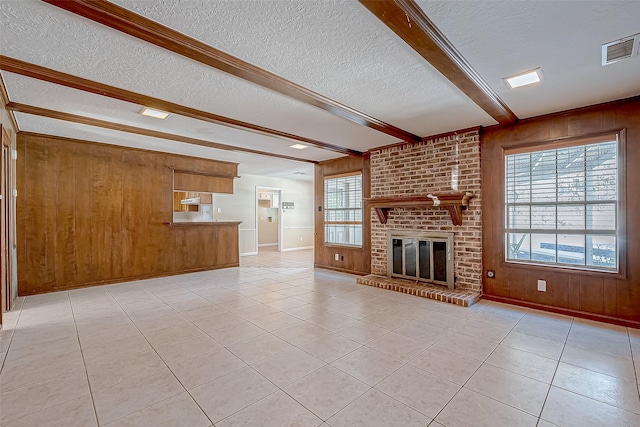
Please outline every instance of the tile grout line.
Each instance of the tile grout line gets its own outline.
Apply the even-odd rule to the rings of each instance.
[[[563,344],[562,350],[557,362],[555,370],[550,382],[549,387],[542,406],[538,422],[538,425],[541,419],[542,421],[542,414],[547,403],[548,398],[552,387],[554,387],[553,382],[557,373],[563,355],[566,347],[567,342],[575,321],[575,317],[572,316],[571,325],[568,332]]]
[[[19,313],[18,313],[14,328],[12,330],[11,335],[9,340],[9,344],[0,365],[0,375],[4,369],[4,365],[13,341],[14,336],[16,329],[17,331],[19,321],[22,314],[22,310],[26,297],[22,297],[25,298],[21,301]]]
[[[120,308],[149,345],[158,357],[191,399],[198,407],[204,416],[208,419],[212,426],[214,426],[213,422],[187,389],[181,381],[180,381],[164,359],[158,354],[155,348],[148,340],[145,334],[141,331],[136,323],[122,307],[118,300],[114,298],[109,289],[107,288],[106,290]],[[110,421],[109,423],[122,419],[156,405],[171,399],[183,392],[181,392],[161,400],[136,411]],[[183,317],[181,313],[171,307],[179,315]],[[192,322],[185,318],[186,322],[193,324]],[[162,300],[163,304],[170,306]],[[145,289],[146,292],[152,293]]]
[[[236,355],[229,349],[225,346],[222,347],[226,349],[233,354],[245,363],[247,367],[251,369],[267,381],[273,385],[277,389],[275,391],[254,402],[249,404],[218,421],[222,421],[231,417],[236,414],[253,405],[271,396],[279,391],[281,391],[285,394],[290,397],[312,414],[323,422],[325,421],[312,411],[287,393],[282,387],[280,387],[274,383],[268,378],[261,373],[253,366],[247,363]],[[283,350],[278,352],[259,360],[253,363],[257,363],[268,358],[280,353],[287,351],[288,350]],[[316,369],[299,379],[301,379],[307,376],[328,365],[329,364],[325,362],[323,366]],[[220,378],[222,378],[235,372],[238,370],[231,372],[222,376],[212,380],[207,383],[201,385],[197,387],[199,387],[214,381]],[[274,334],[270,331],[265,330],[267,334],[269,334],[277,338],[282,339]],[[304,352],[305,351],[299,348],[299,347],[292,344],[285,340],[283,341]],[[239,343],[246,342],[256,337],[246,339],[238,342]],[[297,379],[285,385],[285,387],[299,380]],[[279,313],[283,313],[285,312],[279,309]],[[250,321],[253,325],[254,324],[259,327],[260,326]],[[262,267],[255,267],[260,269]],[[263,303],[259,304],[267,305]],[[310,355],[314,357],[316,356]],[[307,342],[309,341],[304,341]]]
[[[507,335],[513,331],[513,330],[522,320],[530,310],[527,309],[524,314],[516,324],[509,329],[509,332],[500,340],[496,346],[491,352],[482,362],[478,367],[460,387],[460,388],[438,412],[433,418],[433,422],[437,422],[436,419],[461,391],[472,377],[476,374],[481,367],[485,364],[488,359],[495,351],[502,342]],[[477,393],[483,396],[505,405],[509,406],[513,408],[514,407],[498,400],[485,395],[480,393]],[[485,307],[478,311],[483,311],[487,308]],[[516,408],[514,408],[520,411],[526,413],[526,412]],[[473,319],[473,316],[468,319],[467,320]],[[417,365],[416,368],[421,369]],[[432,347],[436,344],[434,343]],[[443,378],[438,375],[438,377]],[[474,391],[469,389],[467,390]]]
[[[72,301],[70,291],[67,291],[67,294],[72,315],[76,332],[76,336],[80,350],[81,356],[86,378],[89,391],[89,395],[93,409],[96,425],[100,425],[95,404],[91,383],[89,379],[88,373],[81,341],[79,335],[79,333]]]

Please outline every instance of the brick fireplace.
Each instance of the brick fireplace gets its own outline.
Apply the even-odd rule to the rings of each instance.
[[[371,198],[379,198],[403,196],[419,196],[456,191],[473,193],[473,198],[462,215],[462,225],[453,225],[451,216],[446,210],[435,207],[399,207],[388,210],[387,224],[381,224],[374,210],[370,211],[371,219],[371,274],[387,277],[389,269],[388,262],[389,236],[394,233],[406,234],[413,232],[419,235],[431,232],[452,232],[454,236],[454,263],[455,287],[460,290],[481,291],[482,282],[481,197],[481,175],[479,130],[473,130],[456,135],[410,144],[389,147],[372,152],[370,160],[371,174]]]

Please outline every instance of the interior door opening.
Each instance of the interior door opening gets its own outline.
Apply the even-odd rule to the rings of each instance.
[[[256,186],[256,191],[256,252],[261,251],[282,251],[282,212],[281,208],[282,192],[281,188],[263,187]]]

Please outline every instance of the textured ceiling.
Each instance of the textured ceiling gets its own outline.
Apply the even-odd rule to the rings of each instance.
[[[246,174],[269,176],[311,181],[314,173],[313,164],[229,151],[215,149],[156,138],[143,136],[63,121],[41,117],[30,116],[22,113],[16,113],[16,118],[23,131],[116,145],[184,155],[239,163],[239,175]]]
[[[461,127],[496,124],[494,120],[473,103],[468,102],[465,96],[405,43],[382,25],[377,18],[356,1],[221,1],[199,0],[160,2],[118,0],[114,2],[165,25],[329,97],[421,136],[444,132]],[[452,116],[453,111],[464,117],[463,121]]]
[[[396,139],[334,116],[326,112],[259,87],[168,51],[76,16],[50,5],[33,0],[0,3],[3,25],[2,31],[3,37],[2,53],[8,56],[139,93],[264,126],[337,144],[343,140],[364,141],[371,146],[393,143]]]
[[[1,72],[7,86],[10,99],[15,102],[107,121],[219,143],[290,156],[297,156],[301,151],[290,148],[294,141],[260,135],[173,114],[164,121],[140,115],[140,105],[117,100],[61,86],[6,72]],[[309,146],[304,151],[304,157],[311,160],[320,161],[340,157],[339,153],[323,150]],[[24,117],[28,121],[30,117]]]
[[[360,111],[415,134],[425,136],[476,126],[496,124],[492,119],[357,1],[318,0],[268,1],[230,0],[111,0],[121,6]],[[438,1],[416,0],[420,7],[520,119],[640,94],[640,56],[601,68],[600,45],[639,32],[640,1]],[[227,74],[37,0],[0,0],[0,54],[189,107],[361,151],[393,143],[399,140]],[[340,153],[314,148],[297,151],[289,147],[292,142],[174,115],[164,122],[137,115],[141,106],[2,72],[10,101],[205,140],[318,161],[340,157]],[[24,114],[16,114],[21,130],[240,162],[240,169],[257,174],[312,178],[312,166],[306,164],[202,147],[133,135]],[[501,78],[541,66],[546,80],[537,85],[508,91]],[[301,169],[309,175],[290,175]]]
[[[479,2],[418,0],[419,5],[439,28],[519,117],[524,118],[610,101],[640,94],[640,56],[603,67],[601,63],[601,45],[640,32],[640,1],[483,1]],[[501,79],[542,66],[544,81],[539,84],[510,91]]]

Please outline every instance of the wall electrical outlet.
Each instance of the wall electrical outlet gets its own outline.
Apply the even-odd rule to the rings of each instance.
[[[538,291],[546,292],[546,280],[538,280],[537,283],[537,287]]]
[[[335,261],[339,261],[339,254],[336,253],[334,256]]]

